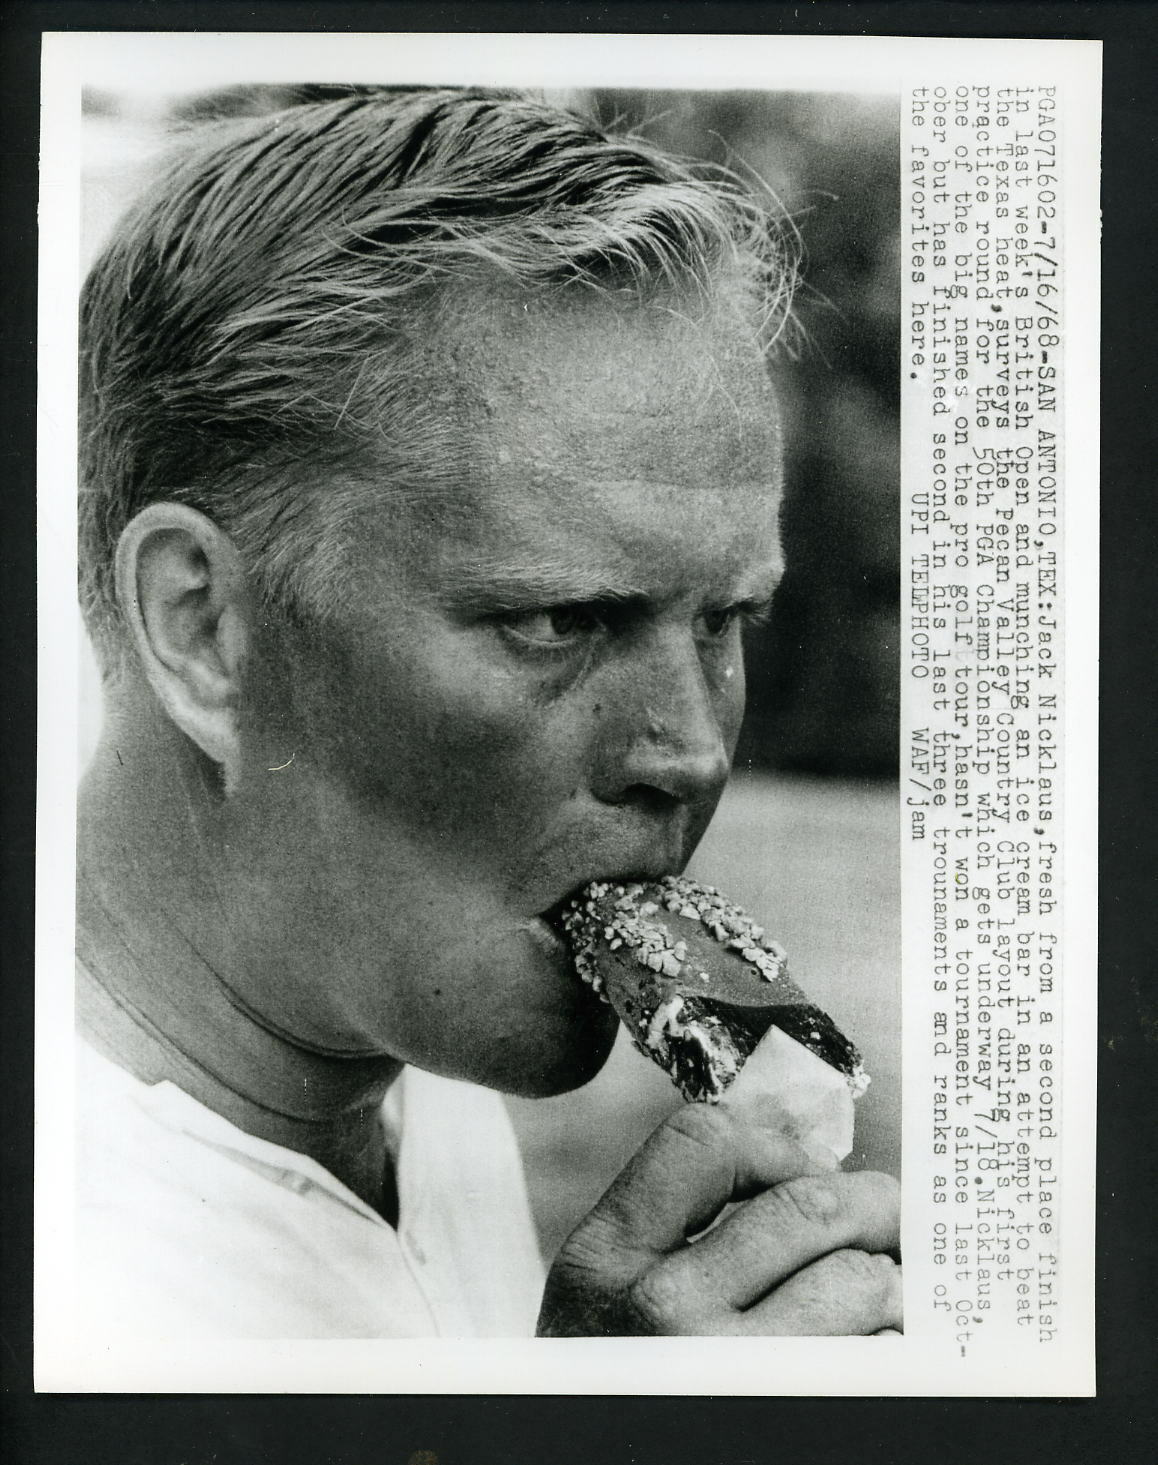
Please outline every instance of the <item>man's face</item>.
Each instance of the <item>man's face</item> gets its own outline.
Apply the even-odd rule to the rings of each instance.
[[[288,704],[251,728],[242,779],[231,805],[230,901],[240,896],[256,915],[243,959],[242,995],[281,1027],[330,1050],[379,1052],[516,1093],[556,1093],[591,1078],[610,1051],[615,1019],[577,979],[545,915],[591,878],[681,870],[711,818],[729,769],[744,704],[741,622],[765,603],[778,579],[779,432],[775,404],[756,350],[728,318],[694,323],[673,310],[529,304],[500,297],[483,308],[452,352],[460,422],[473,460],[453,490],[405,507],[384,491],[381,522],[367,532],[357,594],[342,627],[303,649]]]

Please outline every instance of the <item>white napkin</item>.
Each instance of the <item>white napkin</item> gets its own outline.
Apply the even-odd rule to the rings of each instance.
[[[839,1163],[852,1150],[854,1123],[854,1092],[847,1077],[776,1027],[771,1027],[746,1061],[737,1078],[727,1087],[722,1101],[739,1111],[758,1103],[762,1122],[767,1123],[770,1112],[779,1111],[785,1132],[811,1151],[829,1150]],[[857,1084],[861,1091],[868,1081],[862,1075]]]

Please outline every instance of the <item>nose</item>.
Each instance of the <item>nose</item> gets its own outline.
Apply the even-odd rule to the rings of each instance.
[[[603,689],[602,735],[592,792],[604,802],[619,805],[634,802],[655,804],[658,794],[664,803],[691,804],[717,798],[728,776],[743,697],[742,677],[715,690],[703,666],[693,635],[675,632],[651,638],[619,667],[614,688]]]

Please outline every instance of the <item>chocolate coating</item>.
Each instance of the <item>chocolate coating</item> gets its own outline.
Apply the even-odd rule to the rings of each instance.
[[[786,954],[741,910],[714,889],[677,876],[653,882],[616,884],[595,882],[571,903],[562,920],[579,974],[611,1003],[639,1049],[667,1070],[687,1099],[713,1101],[722,1096],[762,1037],[774,1025],[848,1078],[854,1091],[864,1084],[859,1053],[825,1013],[813,1004],[788,975]]]

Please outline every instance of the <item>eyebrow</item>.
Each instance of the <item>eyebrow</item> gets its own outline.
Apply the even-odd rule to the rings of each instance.
[[[599,604],[640,605],[655,600],[654,590],[606,574],[585,564],[551,561],[525,565],[480,562],[456,567],[447,587],[446,598],[459,610],[518,611],[565,604]],[[770,600],[784,573],[781,559],[761,566],[724,597],[729,602],[759,606]]]
[[[448,585],[447,598],[458,608],[515,611],[568,603],[638,603],[649,599],[649,592],[640,586],[607,576],[587,565],[553,561],[526,565],[477,563],[456,567]]]

